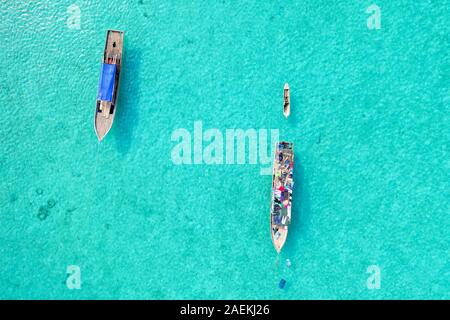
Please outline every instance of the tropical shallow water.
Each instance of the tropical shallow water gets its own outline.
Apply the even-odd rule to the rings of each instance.
[[[255,299],[449,298],[449,231],[450,150],[449,113],[449,1],[376,1],[381,10],[381,29],[368,29],[366,11],[373,1],[202,1],[190,3],[171,1],[76,1],[36,1],[1,1],[0,22],[0,99],[2,114],[0,121],[0,298],[46,298]],[[288,239],[276,269],[277,257],[268,233],[271,176],[261,174],[261,156],[267,148],[258,140],[257,164],[250,163],[251,149],[244,164],[226,164],[226,148],[217,148],[217,164],[205,164],[194,129],[197,124],[226,139],[226,129],[267,131],[270,146],[271,130],[295,145],[293,220]],[[125,30],[125,52],[118,109],[113,129],[99,145],[92,126],[101,57],[107,28]],[[186,131],[191,137],[191,163],[175,165],[173,134]],[[285,81],[291,86],[292,112],[288,121],[282,116],[282,91]],[[82,273],[80,289],[68,289],[72,265]],[[373,270],[379,271],[379,289],[373,288]],[[278,289],[280,278],[286,279],[286,288]],[[285,267],[287,257],[293,265]]]

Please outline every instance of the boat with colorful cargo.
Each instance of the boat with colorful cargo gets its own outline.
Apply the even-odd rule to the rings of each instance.
[[[120,75],[122,63],[123,46],[124,38],[124,32],[115,30],[108,30],[107,32],[104,52],[102,62],[99,83],[96,105],[95,120],[94,124],[95,128],[95,131],[99,141],[103,139],[112,127],[116,110]]]
[[[293,179],[294,155],[294,145],[290,142],[277,142],[276,147],[273,168],[272,190],[271,199],[270,222],[271,235],[272,241],[277,252],[280,253],[280,252],[286,241],[288,233],[288,226],[291,222],[292,202],[292,194],[294,182]]]

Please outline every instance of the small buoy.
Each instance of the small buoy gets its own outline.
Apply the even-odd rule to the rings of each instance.
[[[285,279],[281,279],[279,283],[279,288],[282,289],[285,287],[286,281]]]
[[[286,259],[286,265],[289,269],[291,267],[291,263],[290,259]]]

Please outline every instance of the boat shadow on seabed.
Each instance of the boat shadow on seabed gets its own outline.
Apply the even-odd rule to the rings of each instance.
[[[122,155],[128,153],[132,142],[133,132],[138,123],[138,112],[140,92],[139,91],[139,76],[141,56],[141,52],[137,50],[128,50],[125,48],[124,52],[122,73],[121,75],[118,100],[118,106],[115,124],[113,128],[113,134],[115,137],[118,150]]]
[[[298,256],[299,245],[306,236],[310,218],[310,198],[308,190],[308,180],[304,173],[304,169],[299,156],[295,153],[295,164],[293,176],[294,180],[292,203],[292,222],[289,226],[289,235],[281,254],[284,258],[288,258]],[[301,261],[297,261],[297,263],[301,263]]]

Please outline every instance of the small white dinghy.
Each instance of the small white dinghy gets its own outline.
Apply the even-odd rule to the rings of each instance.
[[[284,97],[283,112],[285,117],[288,118],[290,114],[290,89],[288,84],[287,82],[284,86]]]

